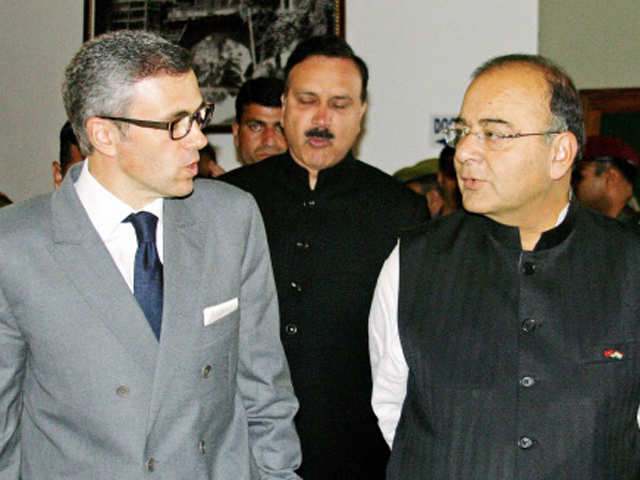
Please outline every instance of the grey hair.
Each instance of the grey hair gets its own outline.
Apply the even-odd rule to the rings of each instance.
[[[132,100],[133,86],[136,82],[159,74],[176,75],[188,72],[192,67],[189,52],[151,32],[121,30],[99,36],[85,43],[74,56],[65,70],[62,92],[65,109],[83,155],[89,155],[93,150],[86,128],[86,123],[89,118],[96,116],[125,116]]]
[[[475,70],[472,75],[472,79],[476,79],[485,72],[505,65],[518,64],[528,65],[542,71],[549,86],[550,98],[549,108],[552,115],[550,130],[569,131],[575,135],[578,145],[578,150],[576,158],[580,158],[586,139],[583,110],[579,95],[572,80],[564,70],[547,58],[540,55],[522,54],[511,54],[490,59]]]

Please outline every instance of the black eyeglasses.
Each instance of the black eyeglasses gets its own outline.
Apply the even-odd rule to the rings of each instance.
[[[187,136],[191,130],[194,120],[200,129],[204,128],[210,121],[214,111],[214,103],[203,103],[193,114],[184,116],[170,122],[163,122],[143,120],[133,119],[121,117],[103,116],[97,116],[99,118],[128,123],[143,127],[165,130],[168,130],[171,140],[179,140]]]

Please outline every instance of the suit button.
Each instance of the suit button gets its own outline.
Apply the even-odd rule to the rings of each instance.
[[[521,326],[521,330],[525,333],[530,333],[534,331],[537,325],[537,323],[535,319],[531,318],[527,318],[522,322]]]
[[[199,450],[202,455],[205,455],[206,451],[205,446],[205,442],[201,440],[198,445]]]
[[[155,468],[155,461],[152,457],[148,459],[145,464],[145,470],[148,472],[153,472]]]
[[[533,445],[533,440],[526,436],[522,436],[518,441],[518,447],[525,450],[531,448]]]
[[[291,282],[290,285],[293,290],[299,293],[302,292],[302,287],[296,282]]]
[[[212,366],[208,364],[204,366],[201,371],[202,377],[207,378],[209,377],[212,371]]]
[[[289,335],[295,335],[298,331],[298,326],[292,323],[290,323],[285,326],[285,332]]]
[[[520,379],[520,383],[523,387],[528,388],[533,386],[536,382],[534,378],[530,376],[525,376]]]
[[[531,262],[525,261],[522,265],[521,270],[523,274],[528,275],[533,275],[536,269],[535,264]]]
[[[117,387],[116,391],[116,395],[120,397],[127,397],[130,392],[130,390],[128,386],[125,385],[121,385]]]

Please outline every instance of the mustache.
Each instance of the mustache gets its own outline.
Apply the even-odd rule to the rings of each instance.
[[[334,134],[327,129],[325,128],[313,128],[304,133],[306,137],[316,137],[328,139],[330,140],[334,138]]]

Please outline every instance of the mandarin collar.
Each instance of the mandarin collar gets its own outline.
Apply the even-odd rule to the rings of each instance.
[[[309,173],[306,169],[295,162],[288,151],[281,156],[284,157],[282,162],[287,180],[292,181],[295,186],[296,190],[300,189],[319,194],[331,193],[336,190],[342,190],[350,187],[354,180],[353,169],[356,161],[350,150],[347,154],[341,161],[331,167],[319,171],[314,191],[309,189]]]
[[[560,224],[549,230],[543,232],[534,249],[533,252],[548,250],[553,248],[559,245],[566,240],[574,229],[578,211],[582,208],[578,202],[573,197],[569,203],[569,208],[565,218]],[[508,226],[497,222],[485,216],[472,214],[481,222],[485,224],[490,232],[490,236],[503,246],[509,249],[523,250],[522,249],[518,227]]]

